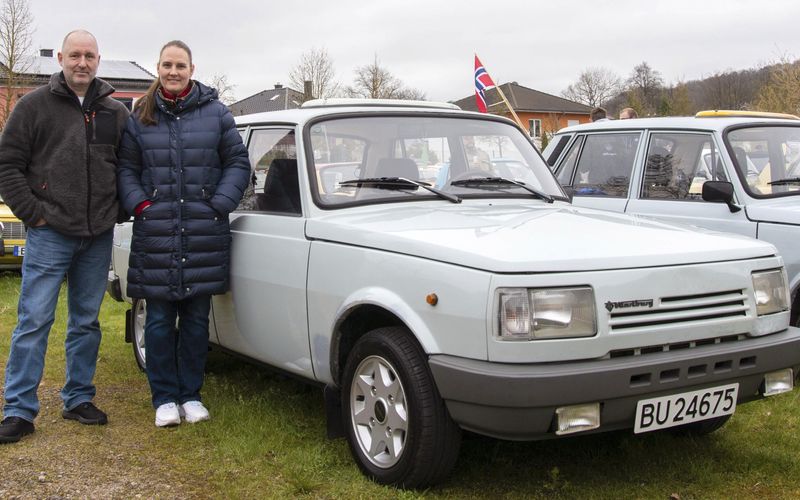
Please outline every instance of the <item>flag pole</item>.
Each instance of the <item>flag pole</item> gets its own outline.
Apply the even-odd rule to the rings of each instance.
[[[521,120],[514,110],[510,103],[502,91],[500,85],[497,85],[496,87],[500,96],[505,104],[508,108],[513,116],[515,120],[522,130],[529,134],[526,128],[521,121]]]

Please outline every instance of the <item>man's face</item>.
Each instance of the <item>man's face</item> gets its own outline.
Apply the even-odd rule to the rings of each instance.
[[[91,35],[83,33],[74,33],[68,37],[58,56],[59,63],[62,67],[67,85],[79,96],[83,96],[95,77],[100,60],[96,40]]]

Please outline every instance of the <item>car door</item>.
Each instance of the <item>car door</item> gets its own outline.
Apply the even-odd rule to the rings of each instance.
[[[632,131],[578,134],[560,161],[555,173],[561,185],[572,188],[574,194],[573,201],[574,205],[620,212],[624,212],[627,204],[632,178],[633,167],[640,141],[641,132]]]
[[[294,129],[285,127],[256,127],[250,129],[247,142],[253,171],[253,183],[239,207],[231,216],[232,256],[230,266],[231,292],[213,299],[214,319],[220,345],[242,355],[306,377],[313,377],[308,339],[305,285],[310,244],[305,237],[305,227],[299,185],[299,174]]]
[[[668,222],[692,225],[720,231],[737,233],[756,238],[756,224],[748,220],[744,210],[732,212],[726,204],[707,202],[702,199],[702,184],[708,180],[730,181],[735,173],[725,159],[714,136],[709,132],[673,131],[650,131],[644,160],[638,165],[643,169],[636,195],[629,202],[626,212],[660,219]]]

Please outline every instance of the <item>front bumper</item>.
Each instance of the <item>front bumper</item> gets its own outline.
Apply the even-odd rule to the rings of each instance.
[[[792,367],[796,377],[800,366],[800,329],[790,327],[785,331],[765,336],[677,351],[609,359],[563,363],[501,364],[442,355],[431,355],[429,362],[433,377],[453,419],[464,429],[503,439],[528,440],[555,437],[555,409],[562,406],[599,402],[601,406],[601,426],[594,432],[633,427],[637,402],[643,399],[739,382],[738,404],[761,398],[764,373]]]

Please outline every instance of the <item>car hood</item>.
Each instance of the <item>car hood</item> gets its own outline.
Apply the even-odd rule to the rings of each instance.
[[[563,203],[547,204],[535,202],[501,203],[469,200],[459,205],[429,202],[377,205],[340,210],[307,220],[306,231],[309,238],[401,253],[500,273],[580,271],[658,266],[754,258],[776,254],[773,246],[754,239],[728,236],[691,230],[637,217],[576,207]]]
[[[796,225],[800,223],[800,196],[789,196],[780,198],[767,200],[761,200],[752,203],[748,203],[745,210],[749,219],[760,222],[771,222]]]

